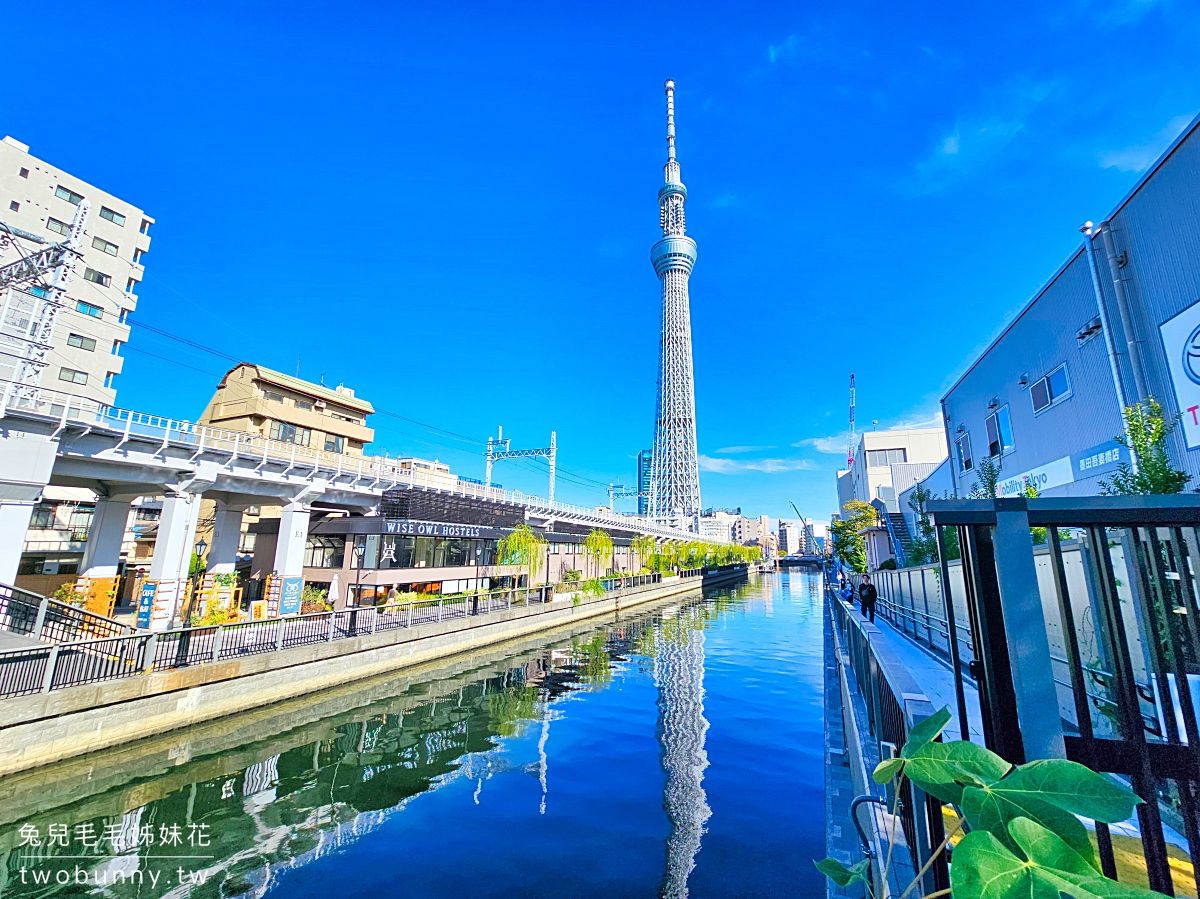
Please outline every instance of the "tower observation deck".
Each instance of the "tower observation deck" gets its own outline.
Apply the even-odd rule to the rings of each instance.
[[[665,81],[667,104],[667,132],[668,154],[663,184],[658,193],[662,238],[652,246],[651,261],[660,280],[662,301],[660,359],[654,441],[652,451],[648,515],[653,519],[696,530],[701,508],[697,449],[693,363],[688,282],[696,257],[696,242],[685,234],[684,206],[687,195],[676,156],[674,114],[674,81]]]

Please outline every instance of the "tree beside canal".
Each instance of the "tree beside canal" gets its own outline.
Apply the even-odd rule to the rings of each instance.
[[[544,537],[532,529],[529,525],[523,523],[517,525],[512,532],[500,540],[497,547],[499,563],[503,565],[515,565],[525,568],[527,573],[527,585],[531,585],[539,569],[542,559],[542,549],[547,543]]]
[[[830,531],[832,535],[834,555],[838,557],[853,571],[860,573],[866,571],[866,558],[865,539],[860,532],[876,523],[877,515],[876,510],[870,505],[859,500],[849,500],[843,507],[841,516],[831,523]]]
[[[594,577],[600,577],[602,573],[601,568],[613,555],[613,542],[611,537],[604,529],[595,528],[587,535],[584,544],[588,556],[592,559],[595,569]]]

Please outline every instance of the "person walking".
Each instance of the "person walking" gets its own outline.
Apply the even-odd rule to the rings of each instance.
[[[875,587],[871,582],[869,574],[864,574],[860,585],[858,591],[862,614],[864,618],[868,618],[873,623],[875,615],[875,607],[877,599],[877,591]]]
[[[842,582],[839,595],[843,602],[853,608],[853,588],[851,583],[848,579],[844,579]]]

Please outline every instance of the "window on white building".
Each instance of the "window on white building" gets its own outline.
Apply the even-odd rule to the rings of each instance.
[[[958,461],[960,471],[970,471],[973,467],[973,459],[971,451],[970,435],[965,433],[956,441]]]
[[[1040,412],[1070,395],[1071,391],[1065,363],[1033,384],[1030,388],[1030,394],[1033,407],[1035,413]]]
[[[88,267],[84,273],[84,279],[91,282],[99,284],[107,288],[111,283],[111,276]]]
[[[68,224],[51,217],[47,219],[47,228],[52,231],[61,235],[68,235],[70,229]]]
[[[117,245],[97,236],[93,238],[92,247],[98,249],[110,255],[117,256],[119,247]]]
[[[987,418],[985,423],[989,443],[988,452],[989,456],[1001,455],[1014,447],[1009,412],[1009,408],[1006,404]]]
[[[101,218],[105,219],[119,226],[123,226],[126,220],[125,216],[107,207],[102,206],[99,214]]]
[[[64,367],[61,367],[59,374],[59,380],[82,385],[87,383],[87,374],[84,372]]]
[[[85,197],[65,187],[58,185],[55,192],[56,197],[67,201],[77,206]]]
[[[903,463],[907,461],[905,448],[897,449],[883,449],[867,450],[867,463],[868,467],[884,467],[893,464]]]

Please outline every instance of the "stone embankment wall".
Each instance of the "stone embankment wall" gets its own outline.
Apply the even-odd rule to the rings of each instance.
[[[360,680],[529,635],[606,617],[636,606],[744,578],[745,571],[728,571],[699,578],[681,579],[586,600],[577,605],[560,600],[547,606],[517,607],[468,618],[428,623],[410,628],[128,678],[0,701],[0,776],[70,758]]]

